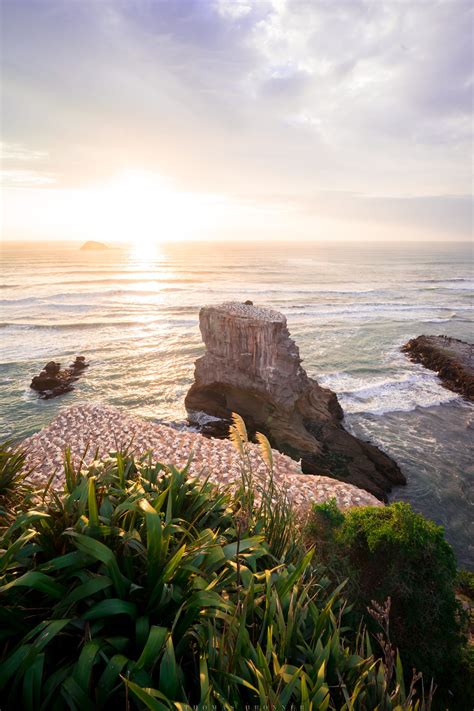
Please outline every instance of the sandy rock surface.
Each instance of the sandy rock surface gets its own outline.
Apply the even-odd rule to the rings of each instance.
[[[77,405],[62,412],[47,426],[22,442],[21,446],[27,453],[27,468],[35,467],[30,479],[40,485],[45,484],[54,472],[53,488],[60,489],[65,481],[62,469],[63,456],[66,446],[70,448],[73,460],[77,465],[83,456],[85,463],[92,461],[97,450],[100,457],[114,450],[127,448],[136,454],[152,452],[154,458],[166,464],[173,464],[178,467],[184,466],[192,452],[190,472],[194,477],[208,478],[216,484],[226,486],[238,486],[241,478],[239,456],[231,442],[227,440],[208,439],[197,433],[186,430],[177,430],[171,427],[130,416],[120,409],[102,405]],[[334,497],[341,508],[365,505],[383,505],[372,495],[357,487],[323,476],[303,475],[297,462],[273,450],[275,480],[278,487],[285,492],[292,503],[306,510],[311,503],[324,501]],[[254,476],[262,482],[268,475],[268,470],[262,459],[258,445],[249,444],[249,453]]]

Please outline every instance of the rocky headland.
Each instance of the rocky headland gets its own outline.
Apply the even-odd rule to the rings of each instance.
[[[84,356],[77,356],[74,362],[67,368],[61,369],[61,364],[57,362],[53,361],[48,362],[40,373],[32,379],[30,387],[39,393],[39,397],[43,399],[51,399],[68,392],[74,389],[73,384],[79,377],[84,369],[88,367]]]
[[[409,341],[402,347],[402,351],[412,360],[436,372],[445,387],[460,394],[470,401],[474,401],[474,345],[457,339],[441,335],[437,336],[428,336],[422,335]]]
[[[298,348],[290,337],[285,316],[277,311],[257,307],[252,304],[231,302],[202,308],[200,312],[200,328],[206,349],[205,355],[197,360],[195,366],[195,381],[187,394],[185,402],[190,422],[197,425],[208,436],[226,436],[231,413],[238,412],[244,419],[250,434],[260,431],[266,435],[274,448],[300,462],[303,473],[331,477],[368,491],[384,502],[393,485],[407,483],[396,462],[378,448],[351,435],[342,427],[343,412],[335,394],[309,377],[302,367]]]

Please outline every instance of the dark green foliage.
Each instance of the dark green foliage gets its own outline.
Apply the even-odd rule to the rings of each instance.
[[[459,608],[454,591],[456,568],[454,554],[445,539],[442,527],[414,512],[408,504],[398,502],[382,508],[368,507],[353,509],[345,514],[337,513],[329,505],[315,506],[309,530],[309,535],[327,566],[334,581],[348,579],[346,593],[353,604],[355,614],[363,614],[374,601],[380,603],[391,597],[390,628],[391,641],[400,649],[406,669],[413,667],[422,672],[426,680],[434,677],[449,701],[452,692],[457,690],[456,708],[468,708],[459,694],[464,695],[465,690],[459,690],[459,681],[463,674],[461,660],[463,645],[459,622]],[[436,696],[442,695],[441,689]]]
[[[28,473],[24,470],[25,462],[25,455],[14,447],[10,442],[6,442],[0,445],[0,530],[3,526],[7,526],[14,519],[17,509],[23,505],[27,505],[34,493],[31,485],[27,484],[25,480]]]
[[[312,563],[312,551],[305,552],[282,530],[290,521],[284,502],[271,508],[263,500],[254,514],[242,507],[242,491],[235,497],[218,492],[211,484],[193,481],[184,472],[117,454],[78,473],[66,458],[66,490],[35,509],[26,509],[0,536],[0,690],[1,709],[49,710],[125,709],[188,710],[193,706],[241,710],[247,705],[280,709],[422,709],[430,706],[414,702],[415,687],[404,689],[402,665],[390,648],[384,662],[373,655],[369,636],[362,630],[350,631],[344,601],[337,590],[331,591]]]
[[[313,511],[319,515],[314,517],[314,525],[321,525],[321,529],[332,535],[333,527],[341,525],[344,521],[345,517],[341,510],[338,508],[336,499],[332,498],[325,502],[313,505]]]
[[[470,642],[463,651],[462,656],[462,661],[464,684],[466,699],[474,699],[474,573],[463,569],[458,570],[455,583],[456,593],[462,605],[463,611],[461,618],[468,637]]]
[[[471,572],[464,569],[459,569],[457,574],[456,581],[456,588],[459,592],[467,597],[474,602],[474,573]]]

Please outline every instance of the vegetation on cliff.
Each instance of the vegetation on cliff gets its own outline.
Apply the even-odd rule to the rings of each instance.
[[[242,486],[236,493],[220,492],[211,484],[190,479],[187,472],[146,459],[136,460],[122,452],[76,470],[65,453],[66,484],[63,493],[15,495],[15,487],[27,485],[18,481],[18,461],[12,453],[13,488],[8,485],[8,451],[4,449],[2,503],[9,514],[0,524],[0,696],[3,708],[46,709],[107,709],[118,705],[130,709],[241,709],[248,707],[319,709],[427,709],[431,707],[430,685],[404,665],[390,639],[388,609],[378,604],[370,606],[379,623],[375,634],[366,626],[363,613],[350,605],[341,585],[335,587],[317,549],[305,544],[291,509],[273,487],[269,442],[260,437],[262,452],[269,469],[265,488],[255,487],[247,455],[244,423],[237,418],[231,435],[242,456]]]
[[[469,580],[468,573],[458,577],[453,551],[445,539],[442,527],[414,512],[408,504],[397,502],[383,508],[365,507],[352,509],[344,513],[338,510],[334,502],[314,506],[308,529],[309,540],[318,550],[320,559],[334,584],[347,580],[346,593],[354,604],[353,613],[355,619],[363,619],[368,628],[375,632],[372,616],[366,611],[375,603],[381,605],[390,597],[390,638],[400,651],[406,667],[421,671],[425,679],[435,678],[438,688],[436,698],[441,708],[470,709],[474,700],[471,675],[474,667],[469,665],[463,632],[467,622],[455,594],[460,588],[460,580]]]

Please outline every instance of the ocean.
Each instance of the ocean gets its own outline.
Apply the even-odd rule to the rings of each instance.
[[[176,423],[185,420],[184,397],[193,379],[193,362],[204,352],[197,321],[200,306],[226,300],[251,301],[280,310],[287,316],[290,332],[298,345],[307,373],[337,393],[345,413],[345,426],[356,435],[374,442],[396,459],[409,480],[407,486],[394,489],[391,499],[409,501],[415,509],[443,525],[461,565],[474,570],[473,527],[474,407],[442,386],[434,373],[410,362],[399,350],[409,338],[422,334],[442,334],[470,341],[473,333],[472,290],[472,247],[464,243],[375,244],[371,243],[315,243],[163,244],[153,248],[120,248],[87,253],[73,243],[2,243],[0,379],[0,439],[22,439],[45,425],[62,409],[81,402],[101,401],[153,420]],[[72,392],[52,401],[41,401],[29,387],[31,379],[51,358],[66,365],[78,354],[84,354],[91,364]]]

